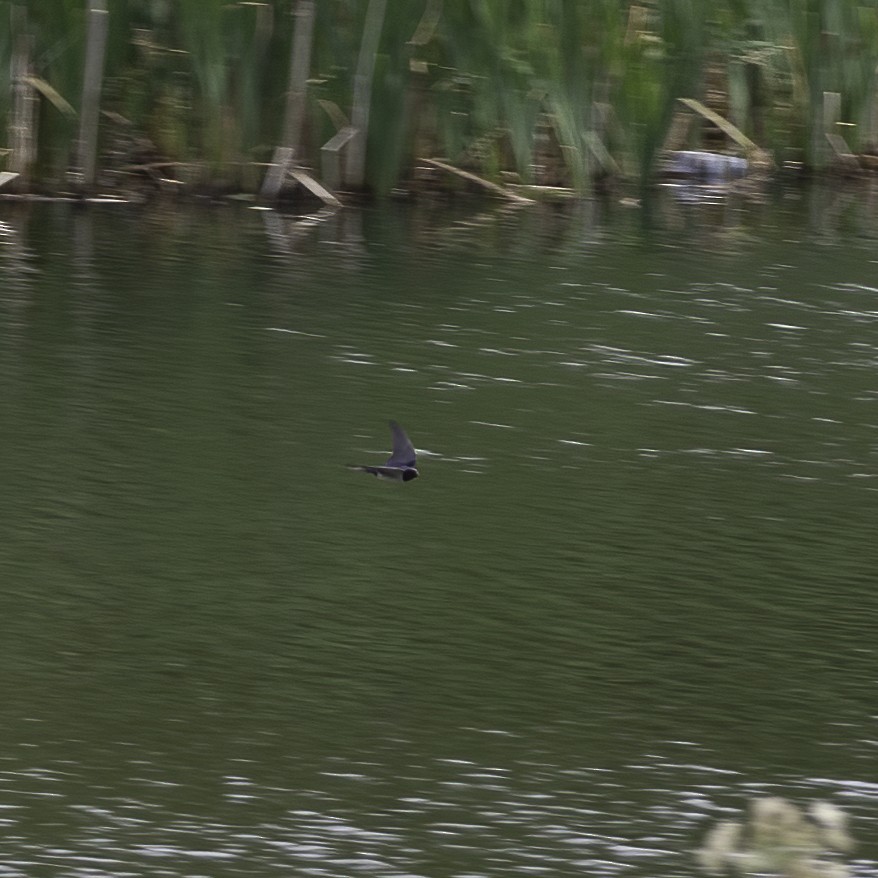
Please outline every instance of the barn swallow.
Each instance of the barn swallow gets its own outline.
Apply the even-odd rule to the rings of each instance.
[[[416,455],[414,447],[403,429],[397,422],[392,420],[388,422],[392,433],[392,451],[391,455],[383,466],[355,465],[347,465],[350,469],[371,474],[381,479],[405,482],[418,478],[419,473],[416,467]]]

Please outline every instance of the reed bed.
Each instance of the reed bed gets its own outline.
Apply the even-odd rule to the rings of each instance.
[[[871,166],[878,141],[878,0],[638,0],[414,0],[402,4],[379,0],[138,0],[0,0],[0,170],[17,172],[19,188],[63,191],[143,188],[257,192],[279,153],[298,170],[343,189],[374,193],[464,185],[462,179],[436,169],[448,165],[495,184],[562,187],[581,194],[611,180],[647,187],[654,179],[659,158],[668,147],[745,152],[752,142],[767,161],[812,171]],[[106,10],[105,37],[95,40],[95,11]],[[95,171],[90,174],[87,145],[94,142]]]

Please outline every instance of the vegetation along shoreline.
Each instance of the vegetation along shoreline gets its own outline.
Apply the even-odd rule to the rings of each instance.
[[[439,0],[389,5],[386,0],[269,0],[265,2],[76,0],[47,0],[39,4],[0,0],[0,116],[5,142],[0,150],[0,189],[3,197],[144,198],[168,194],[244,195],[267,203],[304,197],[336,207],[347,198],[475,189],[513,202],[586,196],[600,189],[638,195],[664,175],[715,185],[758,185],[779,168],[803,174],[867,174],[878,168],[878,0],[846,3],[812,0],[694,4],[690,0],[468,1]]]

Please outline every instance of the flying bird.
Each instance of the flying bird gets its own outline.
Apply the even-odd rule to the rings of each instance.
[[[392,451],[391,455],[383,466],[355,465],[347,465],[350,469],[367,473],[375,476],[380,479],[406,482],[417,478],[419,474],[416,464],[416,455],[414,447],[402,427],[392,419],[389,423],[392,435]]]

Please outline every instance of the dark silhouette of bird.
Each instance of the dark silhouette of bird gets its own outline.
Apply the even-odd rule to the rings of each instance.
[[[390,420],[389,423],[392,435],[392,451],[391,455],[383,466],[357,465],[347,465],[350,469],[371,474],[380,479],[405,482],[415,479],[420,475],[416,465],[416,455],[414,447],[403,429],[396,421]]]

